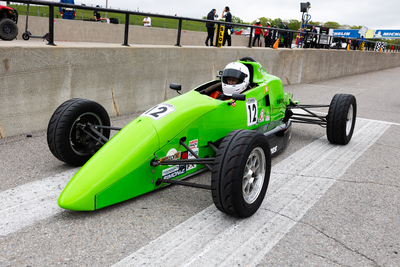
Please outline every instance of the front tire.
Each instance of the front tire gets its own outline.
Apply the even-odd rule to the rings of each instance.
[[[47,140],[49,148],[55,157],[62,161],[75,166],[81,166],[89,160],[92,156],[101,146],[99,142],[83,131],[83,127],[87,132],[90,125],[110,126],[110,120],[107,112],[99,103],[84,99],[75,98],[67,101],[60,105],[53,114],[49,122],[47,130]],[[110,129],[98,129],[108,140],[110,133]]]
[[[7,19],[2,19],[0,22],[0,37],[1,39],[6,41],[10,41],[16,38],[18,33],[18,29],[17,25],[13,20],[6,18]]]
[[[327,137],[330,142],[334,144],[339,144],[346,145],[351,140],[353,133],[355,125],[356,120],[357,106],[356,99],[353,95],[347,94],[336,94],[333,98],[330,105],[327,117]]]
[[[228,134],[223,140],[217,152],[213,166],[211,186],[212,188],[212,195],[215,206],[221,211],[229,215],[237,217],[248,217],[254,214],[260,206],[265,196],[268,186],[271,168],[271,157],[269,144],[266,138],[263,134],[252,131],[244,130],[235,130]]]

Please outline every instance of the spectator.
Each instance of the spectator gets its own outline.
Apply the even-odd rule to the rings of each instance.
[[[312,31],[311,44],[311,48],[316,48],[317,36],[316,32],[317,33],[316,27],[313,24],[312,28],[311,33]]]
[[[271,34],[272,36],[271,32],[273,32],[269,29],[266,29],[264,32],[265,46],[266,47],[271,47]],[[266,26],[268,28],[270,28],[270,23],[268,22],[267,21]]]
[[[231,46],[231,25],[227,24],[226,23],[225,28],[223,43],[223,47],[225,45],[226,41],[228,42],[228,46]],[[221,17],[224,18],[225,18],[225,22],[232,22],[232,15],[228,6],[226,6],[225,9],[224,9]]]
[[[142,23],[145,24],[143,26],[147,27],[151,27],[151,18],[147,16],[143,19]]]
[[[211,22],[207,22],[206,25],[208,34],[205,43],[207,47],[208,45],[208,40],[210,40],[210,46],[213,46],[213,40],[214,34],[215,24]],[[207,20],[214,20],[216,12],[216,9],[212,9],[208,14],[207,16]]]
[[[255,46],[256,40],[258,40],[257,42],[257,46],[261,46],[260,45],[261,40],[260,37],[263,32],[261,28],[254,28],[254,32],[255,36],[253,40],[253,44],[251,45]],[[256,26],[261,26],[261,25],[260,21],[258,21],[253,25]]]
[[[93,14],[94,14],[94,20],[97,21],[103,21],[103,20],[107,22],[108,24],[109,22],[110,21],[106,18],[102,18],[100,12],[100,11],[95,10]],[[96,7],[100,7],[98,4]]]
[[[284,47],[289,48],[291,48],[293,39],[293,33],[289,31],[287,31],[284,37]],[[288,25],[281,23],[284,25],[284,29],[289,30],[291,29],[287,26]]]
[[[74,20],[76,15],[76,9],[72,8],[63,7],[59,7],[59,11],[62,18],[63,19],[67,19]],[[76,4],[74,2],[74,0],[60,0],[60,3],[72,4]]]
[[[365,40],[364,36],[361,36],[361,37],[358,42],[359,49],[360,51],[364,51],[365,49]]]

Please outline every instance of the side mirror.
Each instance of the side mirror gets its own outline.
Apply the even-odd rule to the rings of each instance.
[[[232,99],[234,100],[238,100],[242,101],[246,100],[246,95],[242,94],[234,94],[236,93],[232,94]]]
[[[178,91],[181,91],[181,86],[180,84],[172,83],[170,85],[170,89],[176,90],[179,95],[181,93]]]

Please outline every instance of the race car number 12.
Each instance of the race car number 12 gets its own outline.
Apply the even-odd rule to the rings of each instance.
[[[247,126],[251,126],[257,124],[258,113],[257,102],[255,99],[256,98],[250,98],[246,100],[247,116]]]
[[[158,120],[163,117],[175,111],[175,109],[173,105],[166,103],[162,103],[153,107],[142,114],[142,116],[146,116],[151,118],[155,120]]]

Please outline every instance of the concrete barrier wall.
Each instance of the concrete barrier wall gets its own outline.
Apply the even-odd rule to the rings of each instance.
[[[143,111],[158,103],[175,96],[176,92],[169,89],[169,84],[173,82],[182,84],[183,91],[187,92],[196,86],[214,78],[217,70],[222,70],[227,64],[244,56],[250,56],[261,62],[268,72],[281,78],[284,84],[307,83],[344,76],[400,66],[400,53],[388,53],[308,49],[274,49],[238,47],[227,47],[221,48],[200,46],[148,45],[133,45],[128,47],[115,44],[61,43],[55,47],[33,42],[25,42],[20,46],[21,41],[0,42],[0,138],[46,129],[49,119],[56,108],[63,102],[71,98],[87,98],[101,103],[111,116]],[[113,27],[119,25],[103,25]]]

